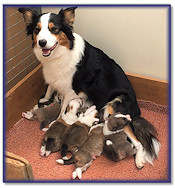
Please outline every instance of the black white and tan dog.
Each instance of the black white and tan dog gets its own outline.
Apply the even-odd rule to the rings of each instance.
[[[131,118],[135,120],[133,124],[135,128],[135,133],[139,140],[141,139],[145,140],[146,144],[142,146],[151,151],[151,156],[155,156],[156,154],[153,136],[151,133],[152,127],[148,122],[140,117],[140,110],[138,106],[135,93],[131,84],[121,67],[112,59],[106,55],[103,51],[93,46],[76,33],[73,33],[73,26],[75,15],[75,11],[76,7],[72,7],[65,9],[61,9],[58,14],[50,13],[39,14],[35,9],[25,8],[19,8],[19,12],[23,13],[26,25],[27,34],[32,36],[34,53],[43,66],[43,73],[46,83],[49,84],[47,91],[44,98],[40,102],[49,100],[52,94],[56,89],[63,99],[61,113],[65,110],[68,103],[71,99],[81,97],[91,101],[97,108],[99,110],[105,106],[108,102],[115,100],[118,95],[122,94],[127,97],[127,105],[129,109]],[[144,162],[140,162],[136,165],[140,168],[144,166]],[[137,161],[143,161],[143,157],[143,156],[138,159]]]

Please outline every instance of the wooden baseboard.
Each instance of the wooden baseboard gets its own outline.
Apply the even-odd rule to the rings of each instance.
[[[138,100],[139,99],[155,102],[153,103],[155,103],[163,105],[168,105],[168,83],[164,81],[148,77],[138,75],[127,73],[126,74],[132,85],[135,91]]]
[[[38,100],[43,94],[45,90],[46,86],[45,88],[44,79],[42,73],[41,65],[38,65],[37,67],[26,76],[17,84],[11,89],[6,93],[6,129],[9,130],[20,118],[21,120],[21,113],[25,111],[30,110],[36,103],[37,105]]]
[[[15,86],[9,91],[7,92],[6,97],[6,121],[7,123],[6,127],[8,131],[21,117],[21,113],[25,111],[30,110],[36,103],[37,105],[38,100],[44,92],[46,88],[43,77],[41,65],[39,65],[30,73]],[[167,105],[168,93],[168,85],[167,83],[163,81],[145,77],[137,75],[126,73],[128,78],[133,86],[134,89],[136,93],[137,99],[147,100],[150,101],[160,104]]]

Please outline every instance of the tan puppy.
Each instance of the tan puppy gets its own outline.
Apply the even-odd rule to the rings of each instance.
[[[76,152],[74,154],[69,160],[58,159],[57,162],[61,164],[69,165],[70,164],[75,163],[75,170],[72,174],[72,179],[75,179],[77,176],[80,180],[82,177],[82,172],[87,170],[86,169],[92,164],[93,159],[96,159],[96,157],[100,156],[103,150],[104,135],[103,134],[103,127],[104,123],[92,126],[89,132],[87,139],[80,149]]]
[[[35,120],[40,122],[40,129],[42,129],[48,125],[53,121],[57,119],[60,113],[61,109],[61,104],[57,102],[53,102],[53,103],[46,107],[40,108],[35,109],[35,110],[24,112],[22,113],[22,117],[23,117],[29,120],[33,121]]]
[[[61,119],[53,121],[49,126],[49,129],[48,129],[43,137],[41,145],[40,154],[42,156],[47,155],[45,156],[49,156],[51,154],[49,153],[58,152],[56,151],[60,150],[61,144],[61,140],[63,135],[65,131],[69,125],[63,120]]]

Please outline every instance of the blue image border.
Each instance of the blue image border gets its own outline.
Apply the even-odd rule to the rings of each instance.
[[[171,170],[172,172],[171,163],[172,165],[171,158],[171,152],[171,140],[172,136],[171,129],[171,37],[171,5],[169,4],[153,4],[149,5],[145,4],[128,4],[124,5],[111,4],[105,5],[107,4],[95,4],[91,5],[87,4],[58,4],[46,5],[40,4],[36,5],[32,4],[25,5],[27,4],[22,4],[18,5],[14,4],[4,4],[3,7],[3,182],[6,183],[171,183]],[[6,14],[6,8],[11,7],[22,7],[20,6],[27,7],[42,7],[56,7],[54,6],[61,7],[77,6],[80,7],[108,7],[112,8],[112,7],[116,8],[120,7],[124,8],[129,7],[137,7],[141,8],[150,7],[156,8],[163,7],[167,7],[168,9],[168,17],[167,15],[168,21],[167,20],[168,26],[167,25],[168,32],[168,44],[167,48],[168,52],[168,115],[168,147],[168,179],[166,180],[111,180],[58,180],[44,180],[20,181],[6,180],[5,177],[6,171],[5,156],[6,146],[5,142],[6,136],[6,101],[5,96],[6,92],[5,87],[6,80],[5,75],[6,70],[5,65],[5,58],[6,40],[6,31],[5,33],[6,24],[5,20]]]

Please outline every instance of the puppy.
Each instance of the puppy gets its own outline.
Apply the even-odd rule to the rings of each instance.
[[[81,113],[85,113],[86,110],[91,106],[92,106],[92,103],[88,102],[85,98],[77,98],[70,100],[66,109],[61,116],[61,117],[67,124],[71,125],[77,121],[78,121],[78,118]]]
[[[69,125],[63,120],[61,119],[54,121],[49,125],[49,129],[48,129],[43,137],[41,145],[40,154],[42,156],[47,155],[45,156],[49,156],[51,154],[49,153],[58,152],[56,151],[60,150],[61,142],[62,137],[65,131]]]
[[[157,133],[153,125],[150,123],[145,119],[141,117],[135,117],[132,112],[131,109],[131,104],[130,100],[128,96],[124,94],[117,96],[114,100],[110,101],[101,111],[101,115],[100,120],[103,121],[107,120],[108,118],[111,114],[119,113],[122,115],[126,116],[126,114],[129,114],[131,119],[130,123],[124,127],[124,131],[127,135],[128,137],[136,148],[137,152],[135,156],[135,162],[138,169],[140,169],[144,167],[145,162],[152,164],[154,160],[158,157],[158,155],[160,148],[160,144],[157,138],[156,137]],[[108,126],[104,126],[104,129],[106,129],[106,135],[110,134],[110,131]]]
[[[93,106],[87,110],[86,111],[86,112],[79,117],[79,121],[78,121],[67,128],[63,136],[61,146],[61,155],[62,159],[67,159],[66,155],[67,151],[71,151],[73,153],[80,149],[86,140],[88,136],[88,133],[90,128],[94,123],[99,121],[99,119],[95,118],[97,111],[95,106]]]
[[[103,150],[103,144],[104,140],[103,127],[104,123],[92,126],[89,132],[87,139],[80,149],[72,155],[72,157],[68,160],[58,159],[57,162],[61,164],[69,165],[70,164],[75,163],[75,170],[72,174],[72,179],[75,179],[77,176],[80,180],[82,177],[82,172],[87,170],[87,169],[92,163],[93,159],[96,159],[96,157],[100,156]]]
[[[111,115],[109,118],[105,123],[105,125],[103,131],[105,135],[108,135],[105,138],[103,150],[104,155],[111,160],[115,161],[119,161],[123,159],[128,156],[131,156],[135,154],[137,150],[133,146],[128,140],[128,138],[124,131],[124,127],[130,124],[131,119],[129,115],[124,116],[124,115],[117,113],[119,114]]]
[[[38,108],[34,110],[25,112],[22,113],[22,117],[26,118],[27,119],[32,121],[36,120],[40,122],[40,128],[41,130],[48,125],[53,121],[57,119],[60,113],[61,109],[61,104],[57,102],[53,102],[55,103],[51,103],[49,106],[41,108]]]

